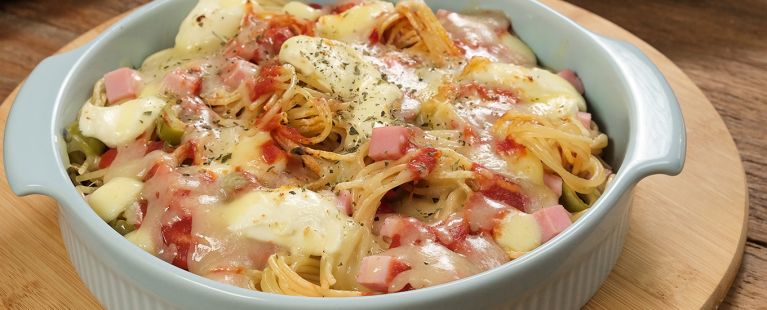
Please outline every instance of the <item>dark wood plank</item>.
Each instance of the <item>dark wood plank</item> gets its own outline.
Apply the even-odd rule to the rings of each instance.
[[[608,19],[633,33],[662,52],[683,69],[704,92],[725,121],[740,151],[749,184],[750,209],[748,239],[742,266],[737,278],[722,306],[749,309],[762,308],[767,297],[767,190],[767,127],[763,125],[767,118],[767,19],[767,1],[759,0],[726,1],[710,0],[686,0],[680,1],[658,0],[631,1],[613,0],[570,0],[568,1]]]
[[[767,39],[767,0],[724,1],[712,0],[656,0],[634,1],[608,0],[569,0],[574,3],[608,19],[632,32],[661,51],[677,64],[698,84],[720,113],[731,132],[741,153],[749,184],[750,204],[749,238],[741,270],[733,287],[723,305],[739,308],[759,308],[767,298],[767,191],[767,130],[762,124],[767,118]],[[0,98],[4,98],[21,82],[37,63],[82,33],[118,14],[147,2],[147,0],[2,0],[0,4],[0,70]]]
[[[147,2],[149,0],[44,0],[36,1],[14,0],[2,0],[0,6],[0,64],[0,98],[4,98],[24,79],[37,63],[86,31],[121,13]]]

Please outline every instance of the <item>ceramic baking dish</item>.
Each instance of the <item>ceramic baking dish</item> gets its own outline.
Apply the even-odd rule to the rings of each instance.
[[[61,229],[69,256],[81,278],[102,304],[111,309],[356,309],[362,307],[372,309],[437,308],[442,309],[512,308],[549,309],[577,308],[586,303],[604,281],[621,252],[627,230],[633,187],[644,177],[655,173],[676,174],[682,169],[686,143],[683,118],[673,92],[658,69],[635,46],[596,35],[538,2],[523,0],[482,1],[482,8],[503,10],[511,19],[515,31],[536,53],[542,66],[558,70],[568,68],[578,72],[585,85],[590,111],[611,140],[604,159],[618,172],[609,188],[588,212],[563,233],[526,255],[502,266],[474,276],[438,286],[395,294],[348,298],[315,298],[275,295],[228,286],[179,269],[143,251],[123,238],[97,216],[75,189],[65,171],[67,160],[62,136],[63,128],[75,119],[82,104],[90,95],[92,85],[104,73],[121,66],[139,66],[144,58],[154,52],[171,46],[181,21],[196,3],[188,0],[168,0],[148,3],[117,23],[87,45],[46,59],[35,68],[18,94],[7,122],[4,152],[6,173],[12,189],[18,195],[43,194],[59,201]],[[465,9],[460,1],[429,1],[431,8]]]

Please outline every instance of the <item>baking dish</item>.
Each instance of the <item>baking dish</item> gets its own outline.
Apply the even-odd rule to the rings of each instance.
[[[355,309],[363,303],[367,309],[442,307],[449,309],[498,307],[529,308],[570,308],[582,306],[594,293],[610,271],[620,253],[627,229],[632,189],[641,178],[654,173],[676,174],[682,169],[685,147],[683,120],[672,91],[655,66],[634,46],[595,35],[539,3],[531,1],[491,1],[483,3],[481,7],[506,11],[513,23],[515,31],[536,53],[543,66],[555,69],[573,68],[584,81],[590,106],[603,130],[612,138],[605,159],[618,171],[613,183],[590,211],[564,233],[529,254],[493,270],[444,285],[386,296],[372,296],[343,299],[322,299],[273,295],[227,286],[178,269],[144,252],[124,239],[96,216],[72,186],[64,169],[66,161],[61,134],[65,125],[71,122],[90,93],[91,85],[105,72],[120,66],[137,66],[151,53],[171,45],[181,20],[194,5],[194,1],[171,0],[154,2],[141,8],[112,27],[86,46],[45,60],[33,72],[17,96],[6,127],[5,160],[7,175],[12,189],[19,195],[38,193],[54,197],[61,205],[60,220],[63,236],[71,259],[82,279],[99,300],[108,308],[145,309],[185,308],[194,309],[224,308],[229,309],[262,308],[289,309],[308,307],[319,309]],[[448,1],[431,1],[430,7],[463,10],[460,4]]]

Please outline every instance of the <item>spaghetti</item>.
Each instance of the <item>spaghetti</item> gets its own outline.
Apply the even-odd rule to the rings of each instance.
[[[277,1],[236,3],[203,0],[182,23],[175,47],[150,56],[139,69],[121,68],[98,80],[77,121],[65,131],[72,182],[99,215],[134,244],[176,266],[232,285],[279,294],[318,297],[346,297],[395,292],[440,284],[498,266],[533,249],[551,237],[540,232],[561,232],[602,193],[611,173],[599,156],[609,141],[587,114],[583,97],[566,80],[546,70],[526,67],[530,62],[501,64],[466,52],[468,48],[526,53],[504,28],[497,41],[479,42],[460,26],[480,28],[509,23],[497,14],[471,16],[441,12],[438,18],[422,0],[405,0],[394,5],[376,0],[354,1],[323,7]],[[449,24],[458,19],[478,24]]]

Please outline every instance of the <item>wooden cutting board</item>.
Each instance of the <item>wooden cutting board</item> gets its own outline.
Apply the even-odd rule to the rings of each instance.
[[[717,306],[727,293],[740,265],[745,240],[748,204],[745,177],[738,152],[723,122],[704,95],[679,68],[652,47],[610,22],[575,6],[554,0],[544,0],[546,4],[595,32],[631,42],[644,51],[659,67],[671,84],[681,104],[687,127],[688,149],[685,170],[677,177],[653,176],[642,181],[636,188],[629,233],[620,259],[607,280],[586,307],[612,309],[635,308],[647,309],[666,308],[711,308]],[[69,262],[58,230],[56,201],[44,196],[15,197],[5,180],[4,169],[0,169],[0,308],[43,308],[90,309],[101,307],[81,282]],[[119,16],[86,33],[63,48],[67,51],[88,41],[123,16]],[[0,123],[3,127],[15,95],[15,90],[0,107]]]

